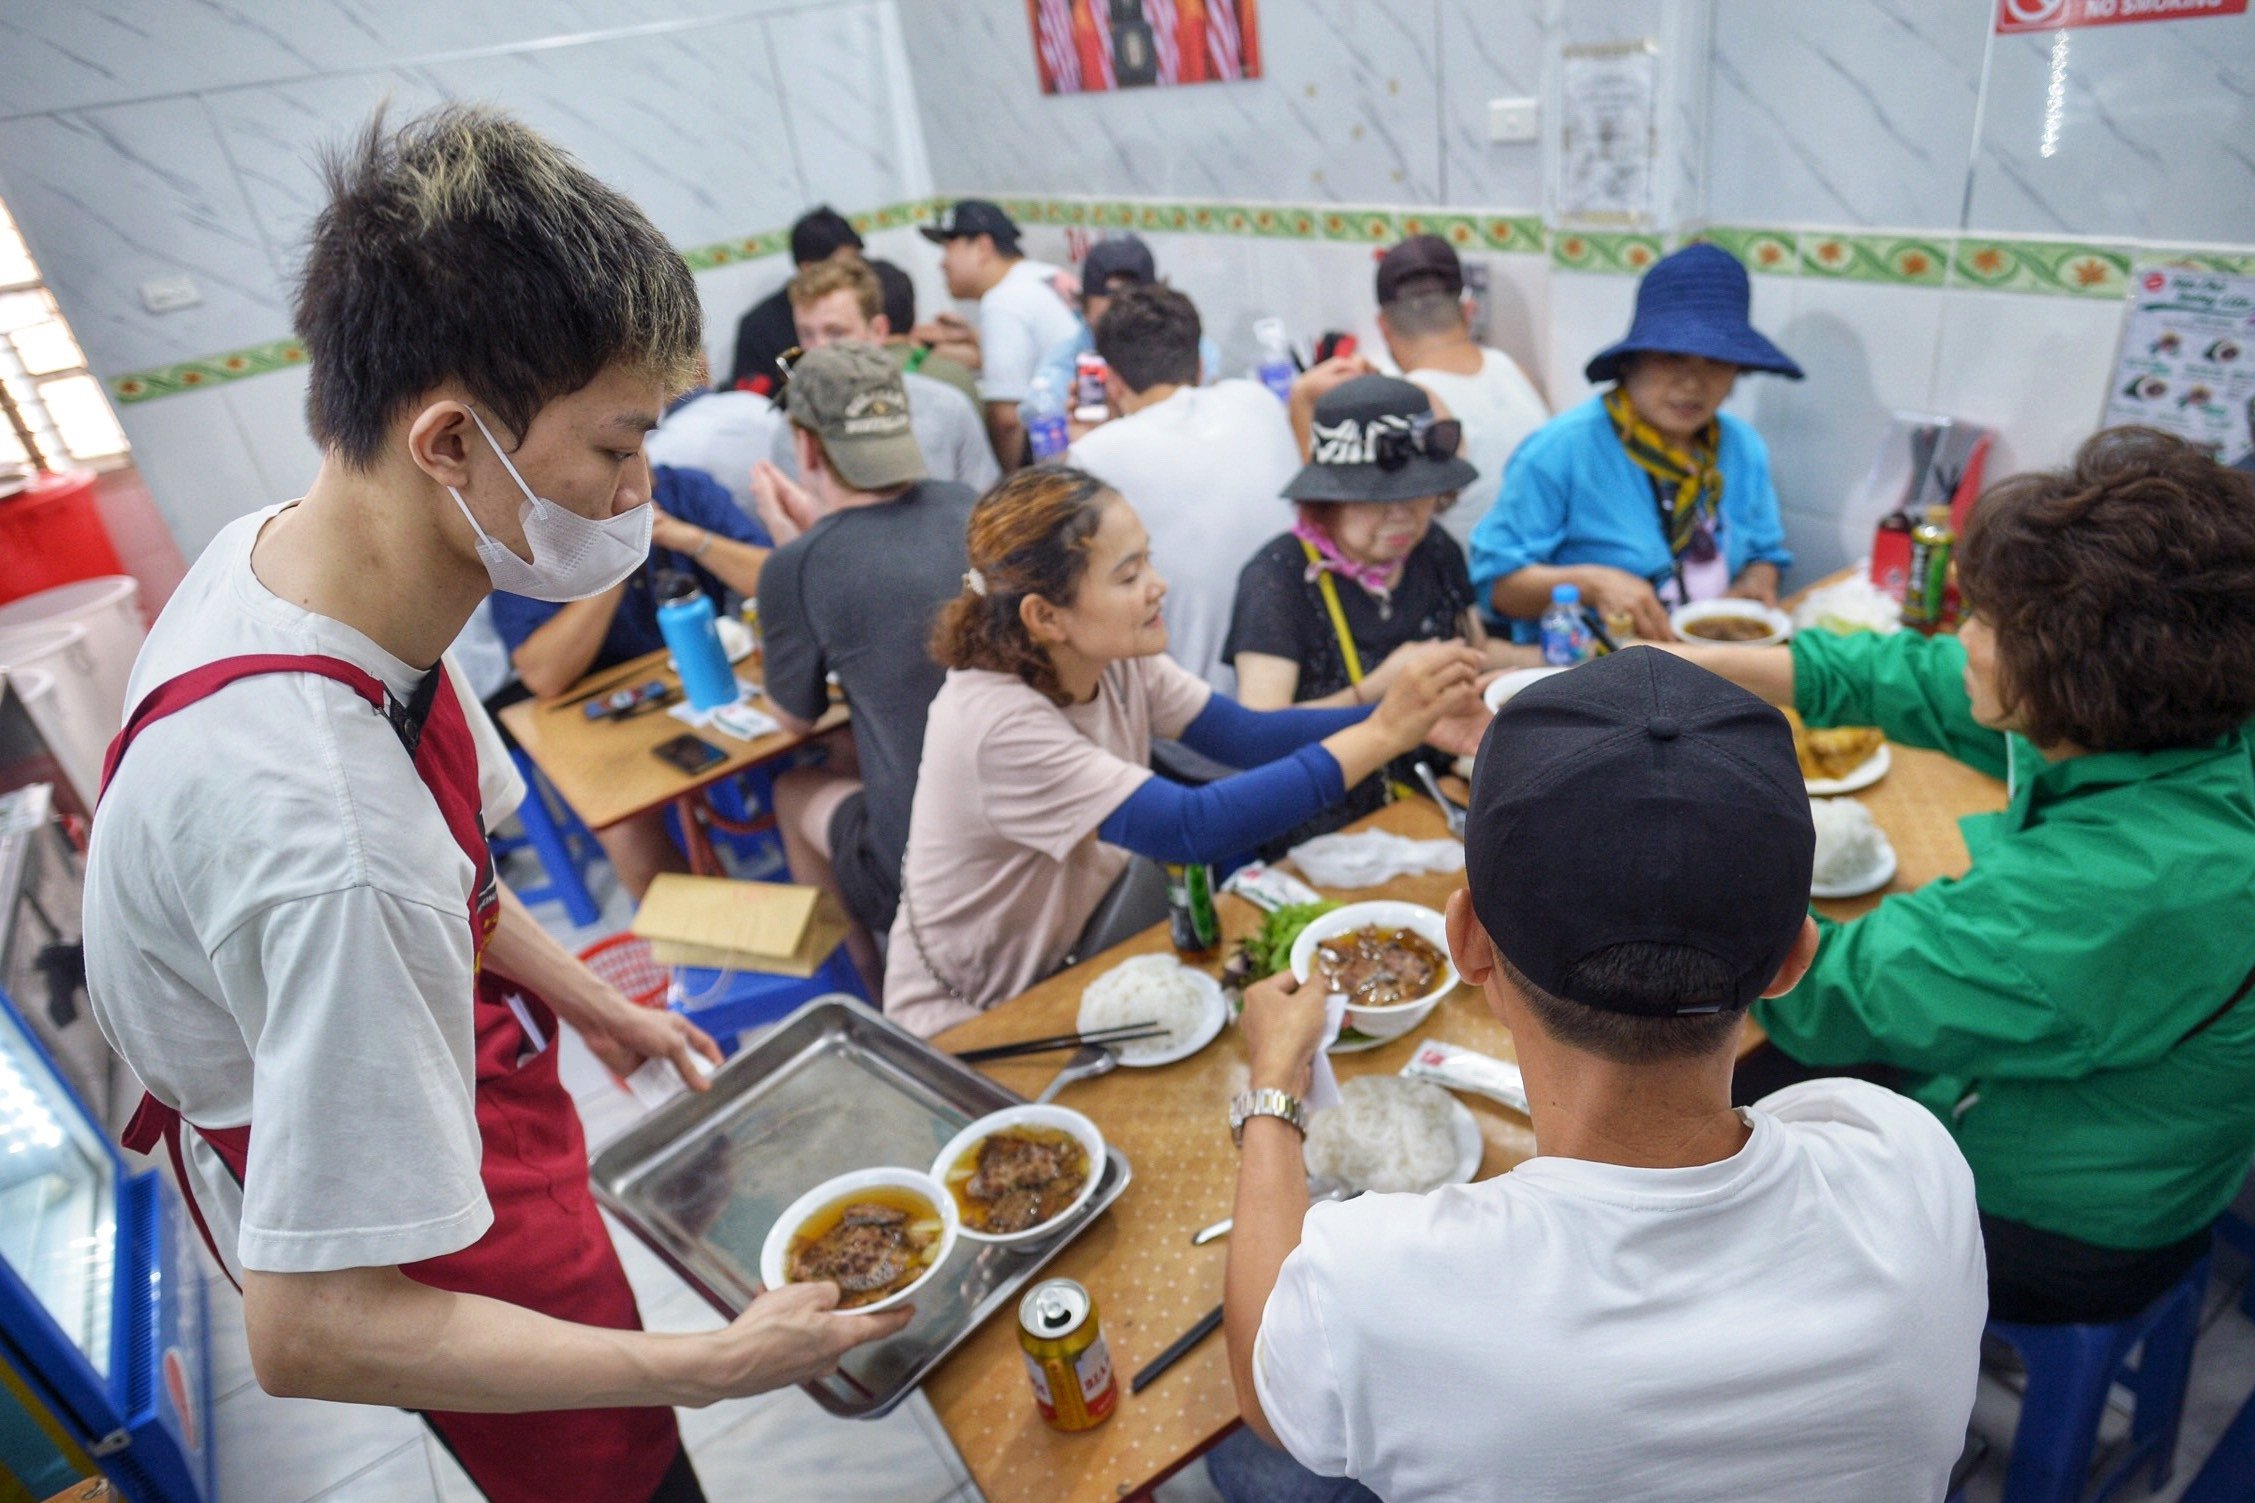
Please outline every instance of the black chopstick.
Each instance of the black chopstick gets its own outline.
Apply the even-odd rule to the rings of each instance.
[[[965,1051],[954,1055],[960,1062],[977,1063],[1033,1053],[1048,1052],[1090,1044],[1108,1044],[1134,1041],[1161,1035],[1169,1031],[1153,1020],[1098,1030],[1037,1038]]]
[[[1185,1333],[1136,1374],[1130,1384],[1131,1395],[1138,1394],[1220,1327],[1224,1317],[1224,1307],[1218,1304]]]
[[[1617,645],[1608,632],[1601,618],[1590,608],[1584,607],[1580,613],[1598,648],[1598,655],[1604,655],[1618,650]]]

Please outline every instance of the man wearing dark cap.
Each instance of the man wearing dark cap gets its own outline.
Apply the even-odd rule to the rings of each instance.
[[[1322,1000],[1282,976],[1249,992],[1243,1022],[1252,1089],[1232,1106],[1243,1152],[1227,1276],[1226,1327],[1238,1399],[1250,1428],[1322,1477],[1353,1477],[1393,1503],[1448,1499],[1706,1498],[1928,1503],[1943,1496],[1971,1407],[1987,1298],[1971,1173],[1942,1125],[1915,1103],[1860,1080],[1811,1080],[1734,1111],[1729,1091],[1747,1006],[1793,988],[1816,949],[1805,907],[1815,838],[1786,723],[1753,696],[1664,652],[1631,648],[1526,689],[1498,715],[1479,752],[1466,839],[1468,889],[1451,897],[1446,920],[1454,963],[1513,1035],[1538,1154],[1487,1182],[1307,1207],[1298,1100],[1325,1029]],[[1244,1477],[1288,1459],[1245,1441],[1220,1449],[1211,1467],[1226,1497],[1335,1496]]]
[[[1156,285],[1159,280],[1151,250],[1138,236],[1128,234],[1097,240],[1084,256],[1080,276],[1080,324],[1073,335],[1048,349],[1038,369],[1061,391],[1071,393],[1080,355],[1098,350],[1094,332],[1118,295],[1132,287]],[[1197,342],[1198,373],[1190,384],[1205,385],[1221,377],[1219,348],[1201,333]],[[1073,413],[1072,432],[1076,439],[1105,419],[1101,413],[1091,417]],[[1022,402],[1021,416],[1031,418]]]
[[[795,365],[782,396],[802,486],[765,461],[756,467],[752,484],[779,545],[762,573],[759,594],[766,693],[780,720],[807,731],[829,706],[828,679],[834,675],[852,711],[851,758],[786,773],[776,783],[777,812],[794,876],[838,896],[852,921],[848,945],[875,998],[884,970],[871,934],[888,932],[893,922],[928,709],[945,677],[926,646],[937,607],[960,592],[973,490],[929,477],[911,422],[901,373],[880,345],[841,341],[808,352]]]
[[[943,248],[943,268],[951,296],[979,302],[980,389],[995,452],[1006,473],[1024,461],[1025,427],[1018,410],[1044,353],[1074,332],[1077,320],[1073,305],[1079,291],[1071,274],[1053,265],[1027,258],[1021,253],[1018,226],[996,203],[968,198],[951,206],[936,223],[919,227],[921,235]]]
[[[1441,525],[1468,548],[1472,527],[1496,499],[1506,461],[1521,441],[1550,418],[1549,408],[1532,381],[1509,355],[1476,342],[1470,330],[1464,300],[1465,279],[1457,251],[1441,236],[1421,235],[1407,238],[1384,253],[1376,270],[1378,326],[1390,356],[1405,378],[1429,391],[1463,427],[1463,455],[1480,473],[1480,479],[1461,493],[1458,503],[1440,517]]]
[[[774,397],[780,384],[775,361],[798,342],[786,284],[749,310],[739,322],[733,364],[725,390],[743,389]],[[798,272],[833,259],[860,259],[864,248],[861,238],[845,218],[825,204],[809,211],[790,227],[790,254]]]

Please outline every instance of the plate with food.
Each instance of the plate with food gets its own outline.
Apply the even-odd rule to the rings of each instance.
[[[1534,683],[1569,670],[1558,665],[1510,670],[1502,673],[1487,685],[1482,694],[1484,704],[1491,714],[1498,712],[1509,700]]]
[[[1042,1103],[1003,1109],[972,1122],[938,1152],[930,1174],[952,1197],[964,1238],[999,1245],[1014,1245],[1048,1237],[1068,1223],[1093,1196],[1105,1154],[1105,1141],[1093,1122],[1077,1111]]]
[[[1897,855],[1865,806],[1850,798],[1813,798],[1812,815],[1816,837],[1811,889],[1812,898],[1839,899],[1861,896],[1885,887],[1897,870]]]
[[[1303,1150],[1313,1192],[1422,1193],[1446,1184],[1470,1183],[1477,1175],[1485,1150],[1477,1121],[1465,1105],[1439,1086],[1395,1075],[1371,1075],[1343,1082],[1338,1105],[1313,1114]]]
[[[1171,1064],[1194,1055],[1217,1037],[1227,1018],[1227,1009],[1221,986],[1212,976],[1187,966],[1169,954],[1153,954],[1124,960],[1097,978],[1084,990],[1076,1027],[1083,1032],[1153,1022],[1167,1030],[1164,1034],[1111,1046],[1125,1067],[1152,1067]]]
[[[1303,984],[1313,980],[1346,999],[1346,1013],[1334,1053],[1376,1047],[1418,1026],[1460,980],[1448,955],[1445,922],[1440,912],[1417,904],[1382,900],[1345,905],[1317,918],[1301,929],[1291,951],[1291,971]]]
[[[1793,733],[1796,753],[1811,797],[1831,797],[1863,790],[1879,782],[1891,768],[1891,756],[1882,731],[1878,727],[1850,726],[1812,729],[1792,710],[1784,712]]]
[[[1784,612],[1756,601],[1726,597],[1702,601],[1676,608],[1670,615],[1670,625],[1679,637],[1690,641],[1748,646],[1782,645],[1792,633],[1792,619]]]
[[[947,1261],[958,1240],[960,1224],[954,1200],[931,1176],[912,1169],[884,1167],[852,1171],[816,1185],[791,1203],[772,1226],[762,1247],[761,1280],[771,1290],[787,1283],[833,1282],[840,1288],[839,1311],[869,1314],[902,1304]]]

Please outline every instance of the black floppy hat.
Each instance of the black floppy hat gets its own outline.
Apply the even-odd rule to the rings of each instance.
[[[1314,407],[1309,461],[1281,493],[1287,500],[1317,502],[1403,502],[1458,490],[1480,477],[1478,469],[1460,457],[1461,426],[1453,420],[1436,420],[1430,396],[1416,385],[1397,378],[1373,374],[1350,379],[1319,399]]]

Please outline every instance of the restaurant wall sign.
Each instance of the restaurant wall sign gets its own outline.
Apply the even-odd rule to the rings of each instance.
[[[2223,463],[2236,461],[2255,445],[2250,419],[2255,409],[2255,277],[2221,275],[2166,265],[2140,265],[2133,273],[2129,306],[2103,420],[2104,425],[2141,424],[2160,428],[2199,445]]]
[[[2166,21],[2245,14],[2250,0],[1998,0],[1994,31],[2001,35],[2133,22]]]

